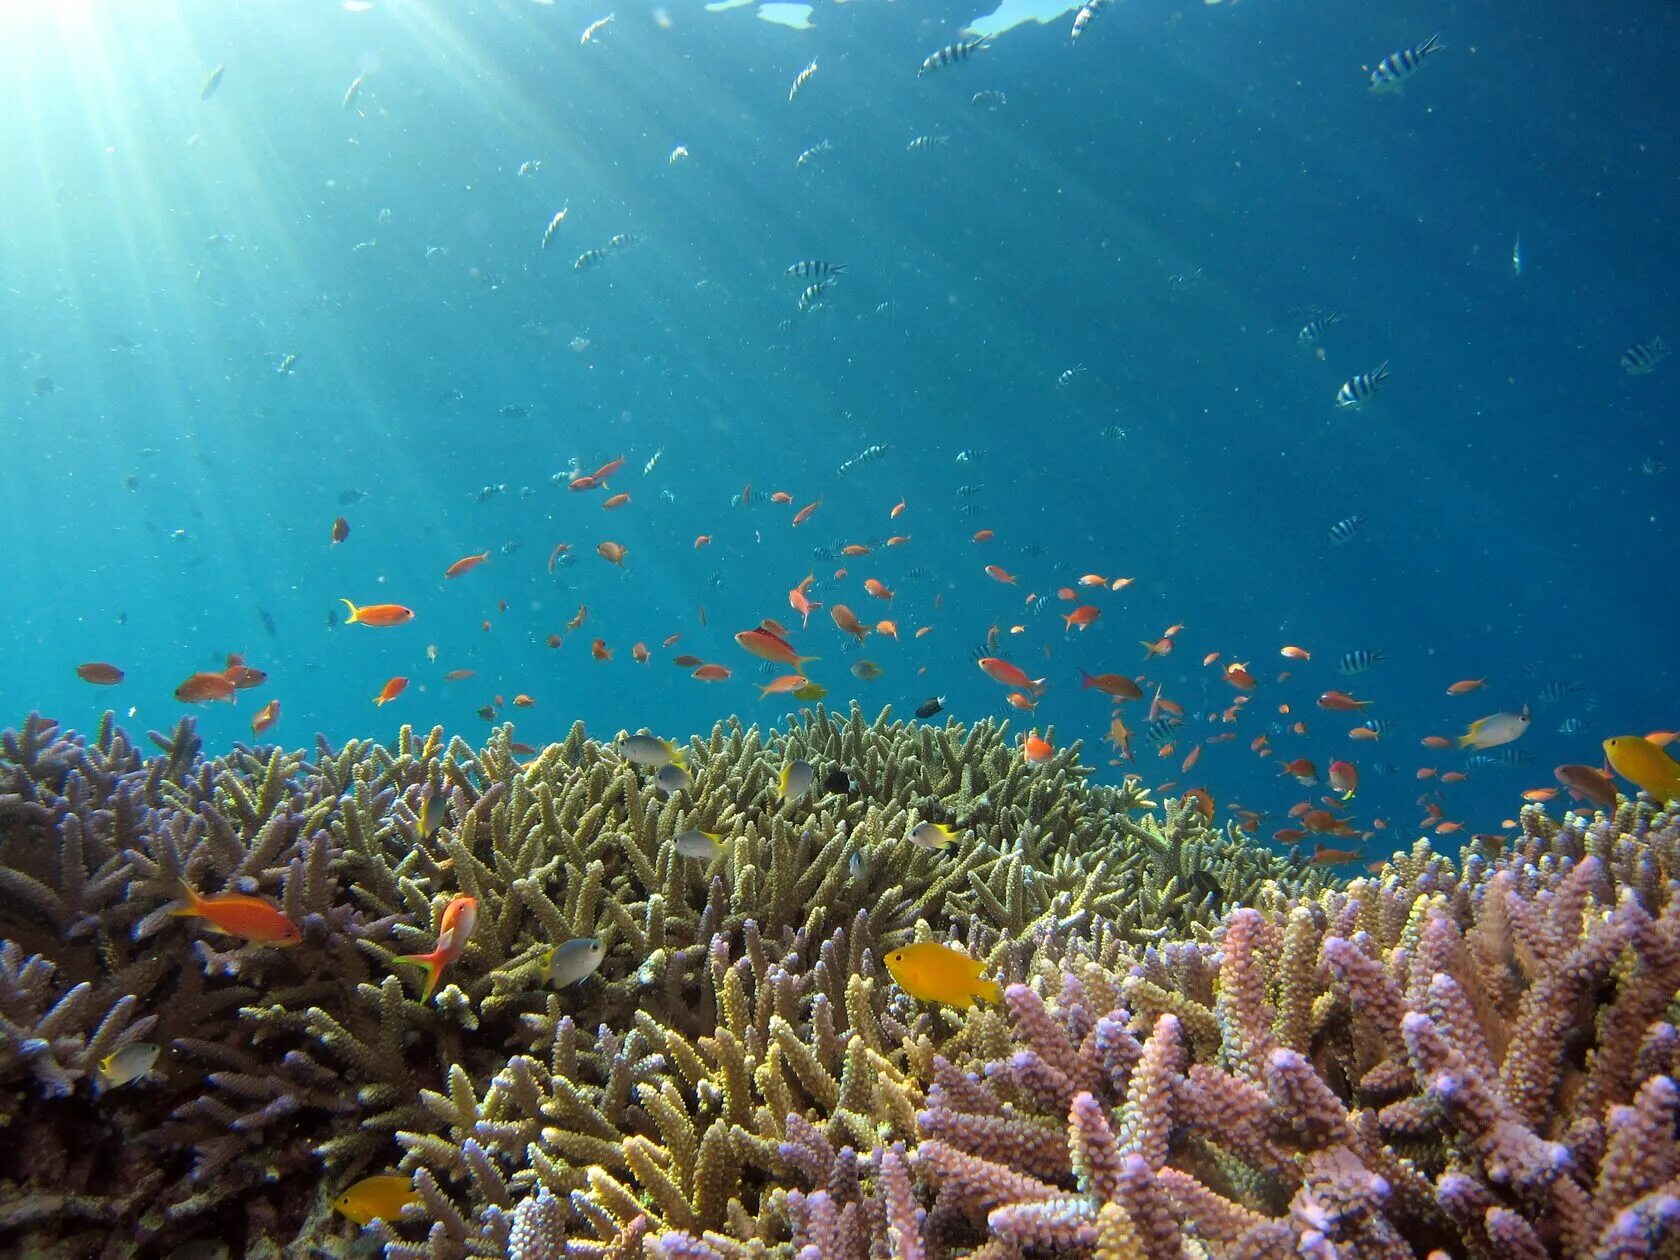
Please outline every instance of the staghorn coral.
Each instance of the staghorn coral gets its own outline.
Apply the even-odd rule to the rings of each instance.
[[[1188,805],[1086,783],[1077,745],[1029,770],[998,727],[866,722],[856,708],[843,720],[819,709],[777,733],[726,722],[688,746],[696,786],[669,798],[580,728],[521,763],[505,727],[480,750],[434,732],[297,753],[243,748],[207,761],[188,722],[141,755],[108,721],[87,741],[33,718],[0,745],[0,1061],[14,1143],[0,1155],[0,1245],[87,1254],[161,1254],[213,1225],[239,1252],[310,1243],[337,1251],[356,1233],[329,1205],[350,1180],[400,1167],[422,1201],[365,1236],[392,1257],[1010,1256],[1048,1248],[1104,1255],[1653,1255],[1676,1215],[1674,1124],[1677,817],[1630,802],[1608,817],[1555,819],[1531,809],[1509,850],[1472,845],[1456,863],[1420,847],[1344,890],[1212,828]],[[955,940],[1009,986],[1004,1010],[925,1007],[885,981],[881,953],[907,940]],[[167,914],[182,882],[272,896],[304,930],[299,950],[253,948]],[[443,906],[458,891],[479,899],[478,930],[429,1003],[393,956],[430,947]],[[599,973],[563,991],[541,987],[535,960],[548,945],[587,934],[607,946]],[[849,770],[857,791],[778,801],[775,773],[790,756]],[[166,1047],[152,1076],[103,1092],[94,1071],[104,1052],[143,1038]],[[945,858],[902,842],[922,818],[952,822],[965,842]],[[672,841],[692,825],[727,837],[715,861],[682,859]],[[427,790],[445,796],[443,826],[423,835],[418,812]]]
[[[1670,1256],[1680,1244],[1680,1165],[1675,1018],[1680,979],[1680,902],[1667,878],[1680,847],[1680,813],[1630,805],[1608,819],[1556,821],[1530,810],[1510,852],[1471,851],[1460,870],[1420,845],[1384,874],[1275,914],[1244,907],[1228,916],[1218,942],[1152,950],[1120,969],[1073,951],[1064,970],[1043,959],[1037,987],[1010,987],[1011,1049],[980,1072],[935,1082],[919,1124],[926,1138],[912,1160],[934,1184],[928,1241],[1002,1256],[1030,1253],[1163,1257],[1367,1256],[1592,1257]]]
[[[499,1251],[511,1236],[516,1198],[542,1186],[560,1206],[561,1230],[599,1239],[602,1254],[674,1226],[769,1242],[787,1235],[782,1182],[797,1175],[797,1151],[912,1140],[935,1045],[998,1044],[1002,1027],[918,1009],[886,986],[875,961],[897,941],[960,933],[1005,976],[1023,977],[1034,942],[1101,936],[1111,952],[1132,941],[1212,925],[1218,899],[1275,895],[1292,870],[1173,805],[1157,825],[1133,790],[1086,786],[1073,748],[1042,769],[1025,768],[997,725],[934,728],[816,711],[780,734],[725,723],[690,747],[696,787],[669,799],[580,728],[521,764],[505,727],[478,751],[437,731],[302,753],[242,747],[207,760],[189,720],[143,755],[106,719],[90,740],[35,717],[5,736],[0,766],[1,1071],[10,1086],[4,1117],[29,1139],[0,1156],[0,1236],[44,1244],[71,1219],[89,1222],[80,1249],[165,1249],[214,1213],[229,1242],[316,1236],[335,1227],[327,1205],[348,1180],[399,1163],[413,1171],[425,1208],[391,1227],[393,1255]],[[182,885],[270,896],[303,928],[303,948],[281,952],[243,944],[169,914]],[[457,890],[479,898],[478,932],[429,1004],[391,959],[430,945],[442,907]],[[608,952],[598,976],[562,993],[540,989],[535,957],[552,942],[597,935]],[[780,803],[772,784],[790,756],[850,769],[859,790]],[[91,1073],[103,1053],[146,1037],[165,1047],[154,1074],[104,1095]],[[938,816],[959,823],[968,842],[944,859],[902,843],[913,820]],[[673,836],[696,824],[729,837],[725,856],[704,865],[677,856]],[[427,789],[447,798],[443,828],[422,835],[417,812]],[[1113,891],[1129,875],[1144,894]]]

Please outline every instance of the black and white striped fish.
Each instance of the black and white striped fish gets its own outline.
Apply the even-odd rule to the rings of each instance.
[[[958,452],[955,458],[955,462],[977,462],[986,458],[990,451],[986,448],[964,448]]]
[[[1060,389],[1071,385],[1078,376],[1087,370],[1082,363],[1060,371],[1056,379],[1056,386]]]
[[[1297,341],[1299,345],[1310,346],[1319,344],[1329,328],[1343,319],[1343,314],[1332,311],[1311,319],[1300,328],[1297,335]]]
[[[1338,660],[1335,667],[1338,673],[1348,677],[1359,674],[1386,660],[1386,654],[1380,650],[1355,649],[1345,653]]]
[[[1439,32],[1413,48],[1400,50],[1384,57],[1370,74],[1370,91],[1379,94],[1398,92],[1405,82],[1418,72],[1427,56],[1441,49]]]
[[[1495,766],[1518,767],[1536,764],[1536,756],[1521,749],[1507,746],[1491,752],[1478,753],[1467,758],[1465,764],[1471,767],[1488,767]]]
[[[610,254],[610,249],[593,248],[583,252],[574,260],[574,270],[582,271],[594,268],[606,260]]]
[[[830,280],[822,280],[807,286],[800,295],[798,302],[798,307],[801,312],[806,312],[821,306],[823,295],[833,282]]]
[[[1335,402],[1338,407],[1344,409],[1356,409],[1372,398],[1385,382],[1389,375],[1388,362],[1384,361],[1375,371],[1357,374],[1342,384],[1337,393]]]
[[[907,146],[907,151],[921,151],[949,143],[949,135],[938,134],[940,135],[923,135],[913,138]]]
[[[1087,0],[1077,12],[1072,26],[1070,38],[1076,41],[1081,37],[1087,27],[1102,10],[1106,8],[1109,0]]]
[[[944,68],[965,60],[976,51],[986,47],[988,42],[984,36],[975,39],[953,43],[938,50],[925,58],[918,73],[919,77],[932,71]]]
[[[813,59],[796,77],[791,85],[788,97],[789,103],[793,102],[801,91],[815,74],[818,68],[817,60]]]
[[[1587,725],[1583,719],[1577,716],[1572,716],[1560,723],[1557,729],[1559,734],[1568,735],[1578,734],[1587,729]]]
[[[1622,368],[1629,376],[1649,374],[1657,365],[1670,356],[1672,352],[1661,336],[1656,336],[1646,342],[1635,344],[1624,351],[1620,358]]]
[[[985,489],[985,483],[964,483],[958,487],[956,493],[959,498],[970,498],[978,494]]]
[[[1129,435],[1128,431],[1120,425],[1109,425],[1099,430],[1098,436],[1111,440],[1125,440]]]
[[[1554,703],[1584,690],[1584,684],[1571,681],[1554,680],[1547,683],[1540,688],[1537,698],[1544,703]]]
[[[796,169],[802,169],[823,155],[832,152],[834,147],[831,141],[824,139],[817,144],[801,152],[796,159]]]
[[[971,105],[994,110],[1007,106],[1007,97],[1003,91],[995,89],[985,89],[973,94],[971,98]]]
[[[836,476],[844,476],[855,467],[882,459],[888,452],[891,446],[883,444],[876,444],[865,448],[856,455],[843,462],[837,467]]]
[[[836,264],[821,260],[801,260],[789,266],[784,274],[791,276],[804,277],[814,279],[831,279],[845,273],[848,264]]]
[[[1343,544],[1350,540],[1368,522],[1369,517],[1362,513],[1356,513],[1335,523],[1326,531],[1331,544]]]
[[[1365,728],[1373,732],[1379,737],[1388,734],[1396,728],[1396,723],[1394,719],[1388,718],[1373,717],[1364,719],[1360,724]]]

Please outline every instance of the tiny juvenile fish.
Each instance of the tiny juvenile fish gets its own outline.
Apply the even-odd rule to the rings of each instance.
[[[886,955],[885,963],[895,982],[911,996],[924,1001],[935,1001],[963,1007],[973,1007],[976,997],[993,1004],[1000,1000],[999,984],[982,977],[983,964],[948,946],[931,942],[923,942],[892,951]]]
[[[555,947],[551,947],[538,956],[538,972],[543,984],[561,988],[580,982],[596,972],[604,959],[605,951],[602,942],[596,938],[578,938]]]

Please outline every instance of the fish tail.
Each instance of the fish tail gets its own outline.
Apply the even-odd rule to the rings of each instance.
[[[1096,685],[1094,677],[1082,668],[1079,671],[1082,689],[1092,688]]]
[[[976,981],[975,990],[975,995],[982,1000],[994,1005],[1001,1005],[1001,993],[999,984],[995,981],[985,980]]]
[[[434,952],[429,954],[420,954],[396,956],[392,961],[421,967],[428,973],[421,997],[423,1002],[429,999],[437,986],[445,962]]]
[[[796,656],[794,667],[796,671],[803,672],[803,667],[806,662],[820,660],[820,656]]]
[[[358,622],[359,618],[359,610],[350,600],[340,597],[348,610],[347,624],[354,624]]]
[[[203,901],[199,894],[183,879],[180,883],[180,890],[179,895],[187,901],[186,905],[168,912],[171,917],[195,917],[202,913]]]

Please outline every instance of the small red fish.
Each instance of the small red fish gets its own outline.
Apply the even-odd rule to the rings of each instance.
[[[464,556],[450,565],[445,572],[445,577],[451,579],[470,571],[488,560],[491,553],[487,552]]]
[[[177,700],[184,703],[200,704],[221,701],[235,703],[237,686],[221,672],[199,672],[191,675],[176,688],[174,694]]]
[[[331,545],[336,545],[346,540],[350,532],[350,527],[346,518],[339,516],[334,521],[331,532]]]
[[[415,615],[411,609],[397,604],[376,604],[360,607],[341,597],[340,601],[348,608],[347,624],[361,624],[373,627],[389,627],[405,623],[413,619]]]
[[[375,704],[381,706],[385,703],[396,698],[406,689],[409,681],[406,677],[396,676],[389,679],[384,685],[380,693],[373,699]]]
[[[113,665],[101,662],[89,662],[77,666],[74,671],[82,680],[94,685],[115,685],[121,683],[125,677],[124,671]]]
[[[233,893],[222,893],[204,897],[183,882],[180,894],[188,904],[169,912],[172,917],[200,917],[223,933],[257,943],[284,947],[298,944],[302,938],[300,929],[272,902],[264,898]]]
[[[259,737],[265,732],[276,724],[280,716],[280,702],[276,699],[271,699],[254,716],[251,725],[253,737]]]
[[[706,682],[728,680],[731,676],[731,671],[725,666],[718,664],[702,664],[692,672],[691,676],[699,680]]]

